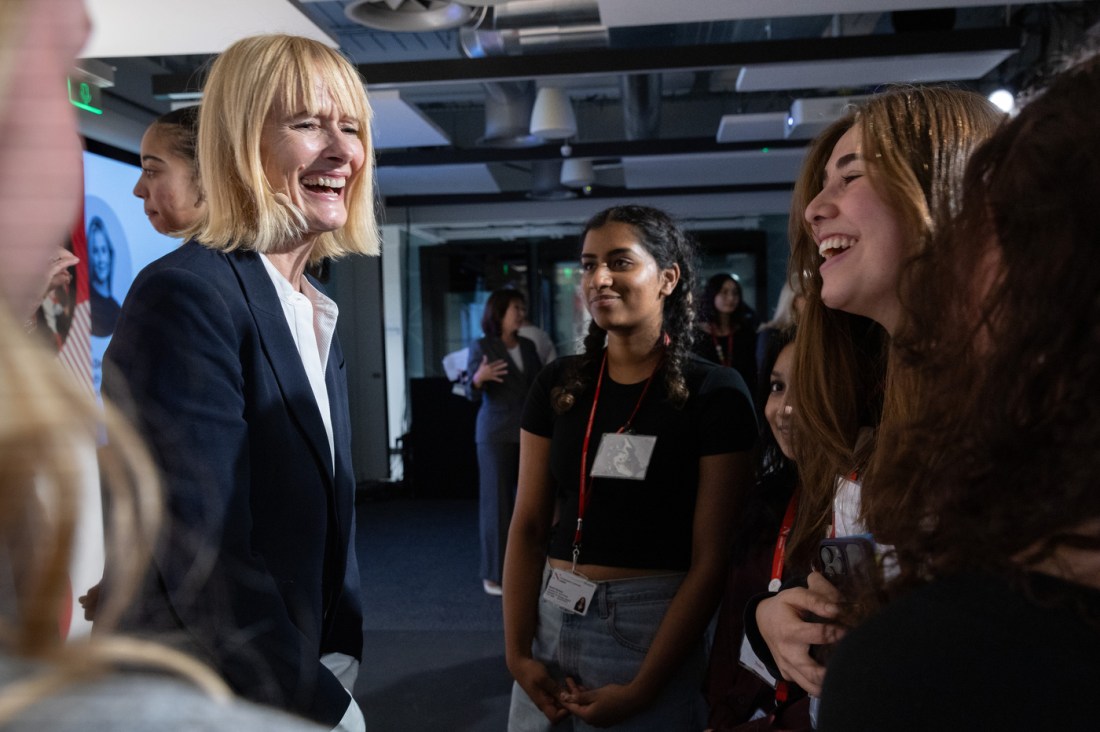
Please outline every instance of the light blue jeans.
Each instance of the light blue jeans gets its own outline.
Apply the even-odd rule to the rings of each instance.
[[[545,663],[551,675],[561,683],[569,675],[581,686],[593,689],[609,684],[626,684],[635,677],[672,599],[683,580],[683,573],[663,576],[600,582],[586,616],[568,613],[540,598],[538,627],[532,649],[534,658]],[[703,729],[706,713],[701,688],[706,662],[703,637],[700,637],[653,704],[636,717],[608,729],[626,732],[693,732]],[[509,732],[586,731],[596,729],[572,715],[554,727],[518,684],[513,684],[508,727]],[[551,573],[548,566],[542,579],[544,589]]]

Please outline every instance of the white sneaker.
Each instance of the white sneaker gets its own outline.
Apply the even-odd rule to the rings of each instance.
[[[483,589],[486,594],[493,596],[502,596],[502,589],[501,584],[485,579],[483,581]]]

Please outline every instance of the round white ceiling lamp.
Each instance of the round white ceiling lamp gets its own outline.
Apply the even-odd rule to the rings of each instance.
[[[346,7],[345,14],[350,20],[374,29],[393,32],[422,32],[455,29],[465,24],[484,12],[480,7],[492,3],[482,2],[453,2],[449,0],[361,0]]]
[[[538,90],[531,117],[530,134],[545,140],[561,140],[577,136],[577,124],[575,114],[569,97],[561,87],[543,87]]]
[[[569,188],[582,189],[595,183],[595,175],[592,160],[587,158],[566,158],[563,164],[561,174],[560,183]]]

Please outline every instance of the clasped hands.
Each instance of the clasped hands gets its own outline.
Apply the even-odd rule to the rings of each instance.
[[[550,722],[556,724],[571,714],[594,726],[601,727],[613,725],[632,717],[644,708],[645,704],[629,685],[610,684],[596,689],[588,689],[577,684],[571,677],[566,679],[564,688],[550,675],[544,664],[528,658],[516,674],[517,681]]]

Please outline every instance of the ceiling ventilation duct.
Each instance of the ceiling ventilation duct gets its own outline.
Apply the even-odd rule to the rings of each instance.
[[[548,201],[566,200],[576,197],[576,192],[564,187],[561,183],[563,159],[549,159],[532,161],[532,185],[528,197],[533,200]]]
[[[529,130],[532,112],[535,100],[535,84],[531,80],[520,82],[499,82],[485,83],[485,135],[477,141],[478,145],[486,147],[512,149],[528,147],[542,144],[543,140],[531,134]]]
[[[555,52],[585,48],[603,48],[609,46],[609,31],[600,22],[599,9],[596,0],[524,0],[520,2],[505,3],[492,9],[491,29],[467,26],[460,30],[460,44],[469,58]]]
[[[655,139],[659,136],[661,104],[661,76],[657,74],[634,74],[621,77],[621,95],[625,137],[629,141]]]
[[[452,2],[448,0],[361,0],[345,7],[345,15],[352,21],[374,29],[393,32],[426,32],[453,29],[473,21],[485,12],[482,8],[470,7],[476,4],[480,6],[492,4],[488,2]]]

